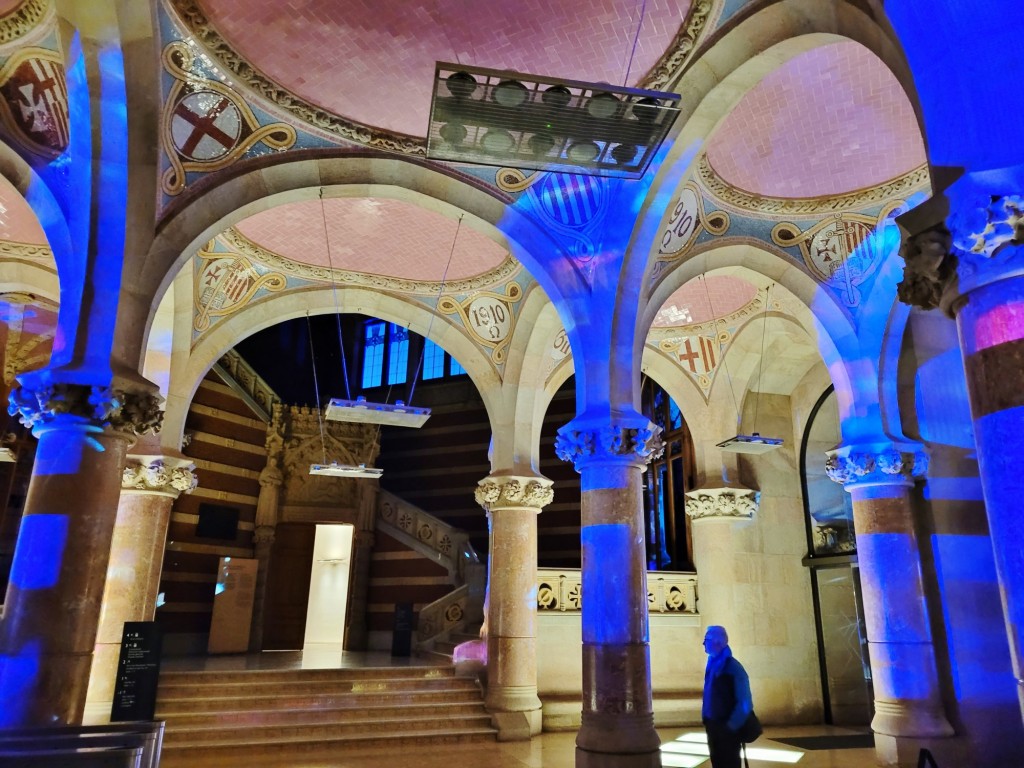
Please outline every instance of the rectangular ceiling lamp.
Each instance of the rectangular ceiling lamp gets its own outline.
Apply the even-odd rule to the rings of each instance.
[[[6,447],[0,447],[0,462],[8,462],[12,463],[17,461],[17,457],[13,449]]]
[[[783,445],[783,439],[763,437],[756,432],[751,435],[737,435],[716,445],[724,451],[747,454],[760,454],[765,453]]]
[[[439,62],[436,66],[427,141],[427,157],[432,159],[537,170],[630,178],[641,177],[676,119],[680,98],[678,94],[567,80]]]
[[[378,478],[382,476],[383,470],[379,468],[367,467],[363,464],[355,465],[343,465],[333,461],[331,464],[311,464],[309,475],[317,475],[337,477],[360,478]]]
[[[418,408],[410,406],[398,399],[394,405],[368,402],[363,396],[355,400],[331,399],[325,409],[325,419],[332,421],[371,423],[416,428],[422,427],[431,414],[430,408]]]

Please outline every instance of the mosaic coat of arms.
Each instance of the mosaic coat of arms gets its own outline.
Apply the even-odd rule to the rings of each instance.
[[[26,151],[51,159],[57,157],[67,148],[69,141],[69,115],[67,86],[62,58],[59,53],[42,48],[30,47],[19,51],[5,62],[0,72],[0,119],[8,135]]]
[[[170,165],[162,175],[162,189],[168,195],[177,195],[186,187],[186,172],[212,172],[229,166],[260,142],[274,150],[288,149],[296,142],[295,129],[283,122],[261,126],[256,115],[240,96],[225,84],[204,76],[196,67],[196,58],[190,46],[180,42],[174,42],[165,47],[162,57],[164,69],[175,79],[165,99],[161,128],[161,140]]]

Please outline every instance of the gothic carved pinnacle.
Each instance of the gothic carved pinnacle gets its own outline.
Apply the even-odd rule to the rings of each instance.
[[[928,468],[928,456],[922,451],[902,451],[895,448],[888,448],[880,450],[857,450],[848,448],[827,453],[826,471],[830,479],[844,486],[902,484],[911,484],[917,479],[924,477]]]
[[[105,386],[64,383],[52,383],[33,387],[25,385],[16,388],[10,393],[9,413],[17,416],[26,427],[33,428],[49,424],[58,416],[64,414],[85,419],[95,424],[138,436],[158,431],[164,417],[160,407],[161,400],[158,395],[148,392],[130,392]]]
[[[192,463],[171,466],[161,458],[150,460],[129,459],[123,471],[122,489],[164,494],[176,497],[181,493],[190,493],[197,487],[198,481],[194,471],[195,467]]]
[[[597,428],[585,429],[576,429],[568,425],[559,430],[555,442],[556,455],[564,461],[571,461],[578,470],[590,460],[599,459],[617,458],[645,464],[660,456],[664,450],[664,443],[661,437],[661,428],[649,422],[645,427],[629,427],[621,425],[608,425]]]
[[[712,518],[729,518],[752,519],[759,508],[760,493],[754,490],[739,488],[722,488],[718,489],[703,489],[686,492],[685,512],[692,520]]]
[[[554,499],[550,481],[521,477],[489,477],[480,482],[475,492],[476,502],[488,511],[504,507],[526,507],[540,510]]]

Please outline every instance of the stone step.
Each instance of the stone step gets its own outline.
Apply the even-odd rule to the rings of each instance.
[[[192,712],[196,713],[261,709],[304,709],[316,707],[337,708],[396,704],[406,702],[416,704],[442,703],[469,697],[479,698],[479,690],[461,689],[457,691],[446,690],[418,691],[388,690],[384,691],[330,694],[307,694],[296,691],[286,691],[273,695],[222,697],[204,696],[204,691],[194,691],[192,697],[157,700],[157,716],[161,718],[174,714]]]
[[[193,684],[161,681],[158,690],[157,706],[169,701],[194,698],[238,698],[282,695],[292,692],[305,695],[337,695],[357,693],[408,693],[418,691],[465,691],[476,690],[476,681],[467,677],[446,677],[442,678],[332,679],[321,679],[289,681],[285,679],[264,680],[257,679],[241,682]]]
[[[194,728],[284,725],[312,725],[324,723],[344,723],[355,720],[362,721],[373,719],[395,720],[401,718],[475,716],[486,716],[486,711],[478,695],[475,699],[426,703],[409,703],[404,701],[395,705],[367,705],[361,701],[349,701],[344,706],[324,707],[318,700],[315,706],[299,709],[293,707],[270,709],[254,707],[236,710],[225,710],[220,706],[215,711],[202,712],[162,713],[157,716],[167,723],[167,728],[177,732],[190,730]]]
[[[475,715],[381,718],[374,717],[348,720],[344,722],[318,722],[303,724],[267,725],[252,723],[241,729],[237,726],[209,727],[193,727],[183,730],[172,728],[167,730],[164,741],[164,746],[212,744],[216,745],[237,742],[242,733],[246,742],[257,743],[275,743],[280,741],[309,740],[333,740],[378,735],[386,735],[398,731],[409,733],[446,733],[467,730],[487,729],[490,725],[490,716],[484,713]]]
[[[349,756],[363,750],[386,748],[404,748],[495,741],[497,732],[494,728],[465,728],[445,732],[395,731],[385,734],[366,734],[342,738],[319,738],[312,740],[305,737],[264,742],[248,739],[248,732],[236,734],[232,742],[188,744],[165,744],[162,753],[161,768],[174,768],[190,765],[200,755],[206,765],[220,759],[222,765],[242,765],[248,759],[257,760],[261,757],[283,752],[294,755],[333,757]]]
[[[434,665],[391,667],[364,667],[266,670],[258,669],[185,671],[163,670],[160,676],[161,685],[204,685],[210,683],[240,683],[253,681],[262,682],[282,681],[287,682],[304,682],[321,680],[410,679],[424,678],[433,679],[455,677],[455,670],[449,665]]]

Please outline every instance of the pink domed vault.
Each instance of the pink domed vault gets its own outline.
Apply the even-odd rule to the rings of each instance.
[[[426,130],[435,62],[447,61],[548,76],[631,85],[638,85],[671,44],[688,12],[691,0],[649,0],[628,79],[626,73],[640,16],[640,6],[632,0],[570,0],[552,3],[545,0],[508,0],[476,4],[463,0],[440,0],[426,4],[409,0],[325,2],[310,0],[201,0],[201,6],[219,33],[266,76],[310,102],[336,114],[386,130],[422,137]]]
[[[463,223],[455,240],[458,221],[398,200],[374,198],[332,198],[321,201],[307,201],[284,204],[252,216],[238,223],[235,228],[247,238],[265,249],[296,262],[421,281],[455,280],[482,274],[498,266],[509,255],[502,246]]]
[[[800,54],[769,74],[743,98],[709,141],[707,153],[710,164],[725,181],[748,192],[778,197],[801,198],[833,195],[879,184],[909,171],[925,162],[924,145],[912,106],[896,78],[874,54],[856,42],[834,43]]]
[[[656,328],[675,327],[703,323],[717,318],[721,318],[745,306],[756,296],[757,288],[743,279],[729,276],[713,275],[703,278],[693,279],[676,290],[661,307],[652,324]]]

